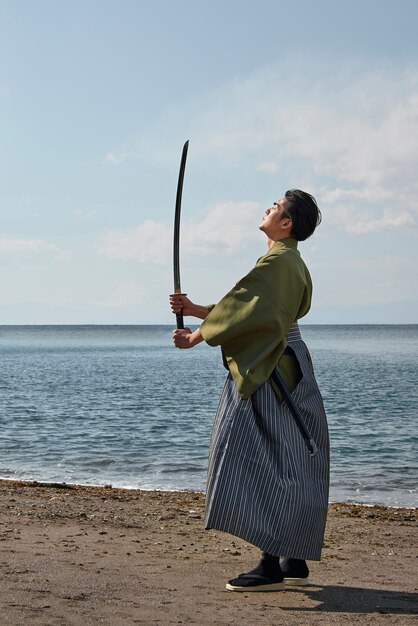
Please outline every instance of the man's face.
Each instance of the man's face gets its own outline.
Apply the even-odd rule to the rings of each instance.
[[[283,198],[275,202],[274,202],[272,206],[266,210],[259,228],[269,236],[273,238],[276,233],[280,231],[282,226],[285,225],[285,220],[289,221],[289,217],[286,213],[286,208],[287,198]]]

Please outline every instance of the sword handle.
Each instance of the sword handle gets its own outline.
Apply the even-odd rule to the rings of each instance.
[[[181,312],[177,313],[176,312],[176,317],[177,329],[184,329],[184,324],[183,313]]]
[[[181,311],[177,313],[176,312],[176,317],[177,329],[184,329],[184,325],[183,312]],[[186,293],[182,293],[181,290],[175,289],[175,293],[172,295],[180,295],[184,296],[188,295]]]

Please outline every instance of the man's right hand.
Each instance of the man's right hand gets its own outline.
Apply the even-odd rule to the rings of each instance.
[[[170,298],[170,303],[171,309],[174,314],[182,312],[184,316],[192,316],[196,317],[200,319],[205,319],[209,312],[208,308],[204,306],[195,304],[191,302],[191,300],[186,297],[186,294],[171,294],[169,298]]]
[[[170,298],[170,304],[172,312],[175,314],[182,312],[184,316],[190,316],[195,314],[194,312],[195,306],[186,296],[185,294],[171,294],[169,298]]]

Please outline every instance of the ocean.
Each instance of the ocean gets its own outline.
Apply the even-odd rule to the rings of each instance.
[[[213,419],[226,372],[223,368],[219,349],[202,344],[192,350],[178,351],[172,346],[171,326],[0,326],[0,478],[101,485],[147,489],[204,491],[208,448]],[[328,416],[331,442],[331,501],[417,507],[417,443],[416,419],[418,403],[418,325],[301,325],[302,335],[310,350]]]

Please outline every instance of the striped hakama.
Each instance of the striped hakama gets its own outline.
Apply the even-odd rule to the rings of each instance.
[[[228,375],[220,400],[213,428],[209,457],[208,480],[206,498],[206,527],[223,531],[239,537],[273,555],[302,559],[319,560],[323,543],[328,501],[329,469],[329,445],[327,423],[321,395],[317,386],[309,353],[300,335],[298,325],[294,323],[286,338],[298,361],[302,377],[291,394],[318,448],[318,452],[311,456],[286,404],[278,399],[268,380],[248,399],[239,398],[232,376]]]

